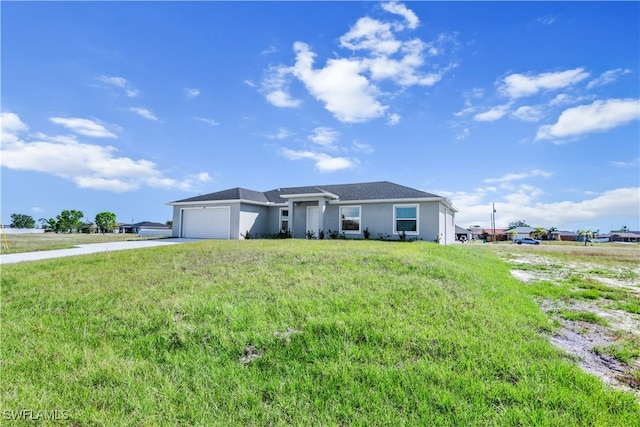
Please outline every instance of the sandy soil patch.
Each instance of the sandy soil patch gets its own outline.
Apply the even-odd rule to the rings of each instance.
[[[631,357],[615,357],[609,349],[625,346],[637,349],[640,344],[640,314],[619,309],[620,302],[605,298],[573,298],[553,299],[537,298],[538,303],[543,311],[562,326],[549,338],[552,343],[574,357],[579,365],[587,372],[597,376],[612,387],[633,392],[640,398],[640,360],[637,356]],[[620,289],[627,299],[636,300],[640,295],[640,268],[615,268],[584,262],[564,262],[538,254],[522,253],[524,254],[511,254],[509,261],[513,266],[511,274],[526,285],[544,281],[559,285],[563,282],[577,275],[593,283],[600,283],[614,289]],[[566,312],[593,313],[601,323],[578,320],[568,320],[561,315]]]

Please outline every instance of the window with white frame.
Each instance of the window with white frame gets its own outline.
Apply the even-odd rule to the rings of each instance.
[[[289,209],[287,208],[280,208],[280,217],[279,221],[280,225],[280,232],[286,233],[289,229]]]
[[[341,206],[339,214],[340,214],[340,232],[349,234],[350,233],[360,233],[361,213],[361,206]]]
[[[394,205],[394,233],[396,234],[404,232],[407,234],[418,234],[418,205]]]

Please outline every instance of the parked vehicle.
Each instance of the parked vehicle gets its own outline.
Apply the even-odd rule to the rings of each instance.
[[[539,245],[540,243],[540,241],[532,238],[526,237],[524,238],[517,238],[512,242],[520,245],[521,244],[526,244]]]

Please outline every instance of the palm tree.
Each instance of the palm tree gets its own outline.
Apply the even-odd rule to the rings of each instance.
[[[549,237],[552,236],[552,233],[558,231],[557,227],[552,227],[547,230],[547,240],[549,240]]]
[[[593,232],[589,229],[585,229],[587,230],[578,230],[578,233],[579,237],[584,237],[585,247],[587,244],[587,242],[591,240],[593,236]]]
[[[533,237],[536,239],[541,239],[542,237],[547,235],[547,230],[541,227],[536,227],[534,231],[531,232],[532,237]]]
[[[509,237],[510,237],[512,241],[516,239],[518,237],[518,233],[517,231],[512,229],[509,233]]]

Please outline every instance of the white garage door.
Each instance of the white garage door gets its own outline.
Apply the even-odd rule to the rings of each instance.
[[[201,238],[224,239],[229,239],[230,235],[230,209],[227,207],[219,208],[184,209],[182,216],[182,237],[187,238]]]

